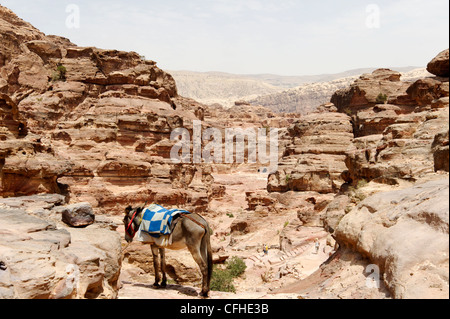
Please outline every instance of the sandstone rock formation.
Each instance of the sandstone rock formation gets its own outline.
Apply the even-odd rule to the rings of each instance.
[[[61,220],[61,209],[65,209],[65,198],[60,195],[52,194],[18,198],[0,199],[0,260],[4,266],[0,271],[0,299],[11,298],[29,299],[106,298],[115,298],[118,293],[118,281],[122,260],[120,239],[113,223],[104,220],[85,229],[68,228]]]
[[[177,169],[169,159],[172,144],[169,140],[171,131],[178,127],[191,127],[189,123],[197,118],[194,111],[183,107],[185,100],[178,98],[175,82],[171,76],[157,67],[155,62],[142,60],[138,53],[78,47],[67,39],[51,36],[46,36],[2,6],[0,16],[0,27],[2,38],[0,48],[1,64],[0,111],[2,144],[0,148],[0,196],[29,195],[40,193],[58,193],[70,196],[71,202],[89,202],[98,212],[121,213],[125,205],[156,201],[162,204],[179,205],[197,211],[204,211],[207,205],[199,203],[207,202],[208,190],[206,186],[182,190],[175,189],[177,175],[170,173]]]
[[[444,77],[449,77],[450,73],[449,66],[449,49],[447,49],[440,53],[428,64],[427,69],[429,72],[437,76]]]
[[[277,172],[269,176],[268,187],[268,192],[284,192],[289,190],[300,191],[314,191],[320,193],[336,193],[344,182],[341,177],[342,172],[346,170],[345,161],[346,151],[353,137],[353,132],[350,117],[344,114],[328,112],[326,113],[314,113],[301,118],[288,129],[291,142],[286,148]]]
[[[445,171],[449,172],[449,130],[446,132],[440,133],[435,136],[432,147],[433,152],[434,164],[435,171]]]
[[[380,69],[371,74],[364,75],[347,89],[336,92],[332,99],[338,110],[352,116],[353,130],[355,138],[352,144],[347,150],[346,164],[349,170],[343,176],[347,182],[355,184],[362,179],[368,181],[375,180],[388,183],[397,183],[396,179],[414,180],[435,170],[434,165],[433,153],[438,152],[434,143],[436,137],[445,134],[448,118],[448,78],[426,78],[417,80],[413,82],[402,81],[399,73],[385,69]],[[445,148],[445,141],[441,141],[441,147]]]
[[[387,69],[379,69],[370,74],[364,74],[349,87],[345,89],[339,90],[332,96],[331,101],[337,107],[339,111],[349,114],[353,114],[357,111],[368,106],[373,106],[386,102],[390,103],[400,98],[404,98],[406,106],[412,102],[405,97],[407,88],[409,87],[408,83],[403,83],[401,80],[401,73]],[[386,99],[378,103],[377,99],[380,94],[386,95]]]
[[[397,191],[379,193],[364,200],[358,206],[342,219],[336,231],[336,238],[340,244],[349,246],[359,252],[380,267],[385,285],[391,292],[393,297],[413,299],[418,298],[448,298],[449,292],[448,282],[449,254],[448,228],[449,224],[449,180],[445,179],[432,182]]]
[[[315,112],[318,106],[328,102],[332,94],[338,90],[346,88],[352,82],[356,79],[356,76],[352,76],[326,82],[311,83],[305,84],[297,88],[288,90],[278,93],[268,94],[262,95],[249,101],[254,105],[261,105],[269,108],[276,112],[295,112],[304,115]]]
[[[222,256],[241,256],[253,271],[239,283],[248,289],[273,289],[276,285],[308,277],[331,253],[332,257],[309,280],[321,289],[317,297],[377,298],[446,297],[448,291],[448,215],[448,183],[438,180],[421,186],[413,183],[448,178],[448,78],[442,76],[446,58],[443,52],[428,68],[439,76],[405,81],[400,73],[385,68],[363,75],[347,88],[336,92],[329,103],[319,106],[314,113],[304,116],[297,114],[279,114],[267,108],[239,103],[229,109],[216,105],[206,106],[179,95],[173,77],[136,53],[77,46],[67,39],[43,34],[0,5],[0,197],[0,212],[0,298],[115,298],[120,285],[119,275],[122,265],[120,236],[124,231],[123,226],[116,228],[124,207],[152,202],[202,213],[213,230],[213,252]],[[218,128],[224,137],[225,128],[279,129],[279,168],[269,177],[260,163],[214,163],[174,164],[170,158],[170,134],[176,128],[186,128],[192,135],[194,120],[201,120],[203,128]],[[124,253],[122,281],[148,279],[152,270],[148,247],[133,242]],[[201,276],[188,252],[168,254],[168,273],[178,283],[195,283]],[[384,284],[377,290],[365,289],[365,268],[375,264],[380,268]],[[271,254],[261,259],[258,254],[263,243],[270,245]],[[321,250],[317,254],[311,253],[316,238],[320,240]],[[248,159],[248,145],[244,157]]]
[[[253,75],[241,75],[216,72],[168,71],[175,77],[180,95],[191,98],[208,105],[219,104],[226,108],[232,107],[236,101],[267,107],[276,113],[298,113],[304,115],[315,112],[318,106],[329,101],[335,91],[346,88],[363,73],[372,72],[373,68],[357,69],[335,74],[327,74],[303,76],[282,76],[269,74]],[[396,69],[406,77],[411,78],[425,77],[428,73],[425,68],[400,67]]]
[[[339,190],[332,190],[337,194],[322,210],[309,215],[299,211],[298,218],[309,222],[317,222],[333,235],[339,245],[339,249],[312,277],[277,292],[291,292],[306,293],[310,298],[338,296],[342,298],[359,298],[363,296],[371,298],[448,298],[449,291],[448,268],[448,170],[448,77],[430,77],[403,82],[399,73],[384,68],[369,74],[363,75],[348,88],[336,92],[331,100],[340,113],[348,115],[351,127],[343,156],[346,168],[341,169],[343,182]],[[268,188],[283,192],[288,186],[291,175],[286,175],[283,187],[280,171],[269,177]],[[281,162],[282,169],[294,171],[300,162],[285,156]],[[304,122],[304,127],[310,129],[314,126],[314,119],[323,121],[320,114],[316,114],[315,118],[303,117],[298,123]],[[381,277],[374,290],[366,277],[371,272]],[[292,143],[287,145],[285,155],[293,148]],[[302,148],[305,152],[312,147],[305,143]],[[444,53],[434,60],[443,60]],[[327,116],[331,116],[334,110],[330,110]],[[317,152],[323,155],[324,149]]]
[[[54,150],[50,144],[40,136],[29,134],[27,124],[19,112],[17,105],[8,95],[0,94],[0,138],[1,142],[0,147],[0,195],[12,196],[17,195],[29,195],[44,192],[52,193],[61,191],[56,179],[66,172],[70,170],[71,164],[63,159],[55,155]]]
[[[59,211],[62,216],[62,221],[68,225],[74,227],[83,227],[91,225],[95,222],[95,215],[93,211],[92,206],[88,203],[78,203],[80,204],[75,204],[64,207]]]
[[[365,267],[371,267],[370,262],[379,267],[383,284],[393,298],[448,298],[449,291],[448,284],[448,179],[439,180],[448,170],[448,78],[427,78],[417,80],[411,83],[399,81],[397,75],[387,70],[381,70],[371,75],[362,76],[349,89],[335,93],[333,100],[341,111],[351,114],[354,125],[355,138],[347,151],[346,163],[348,170],[342,175],[350,188],[341,188],[342,194],[335,198],[325,211],[324,224],[348,255],[348,248],[362,254],[368,261]],[[388,93],[385,105],[373,98],[379,89]],[[413,186],[416,181],[430,180],[438,180],[427,183],[420,182]]]

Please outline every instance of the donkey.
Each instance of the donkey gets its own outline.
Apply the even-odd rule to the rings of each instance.
[[[159,287],[166,288],[167,282],[165,256],[165,248],[172,250],[180,250],[186,248],[190,251],[195,261],[199,265],[202,275],[202,284],[201,297],[208,297],[213,267],[212,253],[210,241],[210,229],[208,223],[201,217],[197,214],[183,215],[174,220],[175,226],[172,232],[172,244],[167,247],[160,247],[155,244],[151,244],[155,274],[155,280],[154,287]],[[144,212],[144,207],[133,208],[130,206],[125,209],[124,225],[125,227],[125,240],[129,243],[131,243],[140,226]],[[160,274],[160,269],[163,273],[161,285],[159,283],[161,279]],[[161,258],[160,263],[158,253]]]

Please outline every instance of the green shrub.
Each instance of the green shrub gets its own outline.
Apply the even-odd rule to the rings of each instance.
[[[233,257],[227,264],[227,269],[230,273],[233,278],[235,278],[239,277],[244,274],[247,267],[245,263],[241,258],[237,257]]]
[[[233,283],[233,278],[230,273],[230,272],[225,269],[221,269],[215,266],[213,272],[213,274],[211,280],[210,289],[213,291],[231,292],[236,293],[236,289]]]
[[[55,72],[54,72],[52,76],[52,80],[53,82],[60,81],[66,81],[66,75],[67,71],[66,67],[60,64],[57,68]]]
[[[222,269],[216,266],[214,266],[213,272],[211,280],[211,290],[215,291],[230,292],[236,293],[236,289],[233,282],[234,278],[241,276],[245,271],[247,267],[242,259],[237,257],[233,257],[232,259],[228,261],[225,269]]]
[[[285,181],[287,185],[291,179],[291,175],[290,174],[286,174],[285,177]]]
[[[385,104],[387,102],[388,98],[389,97],[385,94],[381,93],[377,96],[376,103],[379,104]]]
[[[353,114],[352,110],[350,108],[346,108],[342,111],[349,116],[352,116]]]

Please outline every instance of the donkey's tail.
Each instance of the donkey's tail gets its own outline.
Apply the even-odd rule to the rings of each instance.
[[[211,229],[207,226],[205,230],[205,234],[202,239],[201,246],[202,256],[207,263],[207,267],[208,273],[207,278],[208,288],[210,285],[211,279],[213,271],[213,261],[212,250],[210,240],[211,235],[210,230]]]

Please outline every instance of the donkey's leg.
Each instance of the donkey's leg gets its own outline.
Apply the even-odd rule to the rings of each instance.
[[[165,256],[165,249],[160,247],[159,252],[161,259],[161,263],[162,279],[161,287],[165,288],[167,285],[166,265]]]
[[[202,287],[201,296],[206,297],[208,296],[209,289],[208,288],[208,272],[207,261],[203,259],[200,250],[201,243],[198,241],[194,242],[191,241],[187,243],[187,246],[195,261],[199,266],[202,274]]]
[[[156,287],[160,287],[159,283],[161,278],[160,279],[159,266],[159,252],[158,248],[154,245],[151,246],[151,247],[153,258],[153,262],[155,274],[155,282],[153,286]]]

